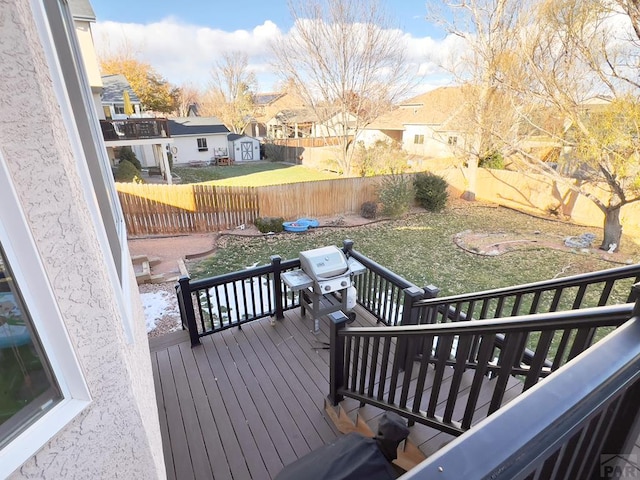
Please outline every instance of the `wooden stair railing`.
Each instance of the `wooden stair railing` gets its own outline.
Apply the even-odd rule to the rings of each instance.
[[[474,424],[495,412],[503,405],[507,389],[516,388],[523,393],[590,346],[593,338],[585,333],[600,327],[618,327],[631,318],[633,303],[611,306],[477,321],[380,328],[347,328],[345,316],[339,312],[330,315],[331,332],[329,400],[336,406],[345,396],[385,410],[391,410],[408,419],[410,424],[417,422],[454,435],[461,435]],[[533,355],[530,364],[524,364],[522,360],[527,339]],[[504,335],[502,348],[496,349],[496,335]],[[562,338],[571,339],[562,345]],[[514,386],[514,376],[520,381]]]
[[[640,417],[640,302],[636,301],[632,319],[596,345],[561,368],[544,382],[540,383],[478,426],[455,440],[433,455],[411,472],[410,478],[416,480],[436,478],[446,480],[469,478],[501,480],[518,478],[525,479],[542,478],[550,480],[565,478],[635,478],[640,470],[638,455],[630,455],[638,441]]]

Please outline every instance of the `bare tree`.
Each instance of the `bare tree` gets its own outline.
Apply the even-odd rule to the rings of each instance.
[[[626,204],[640,200],[640,153],[637,148],[640,82],[638,76],[640,8],[637,0],[569,0],[520,2],[509,0],[464,0],[460,2],[446,2],[446,15],[437,16],[450,31],[465,39],[468,52],[454,70],[457,79],[471,83],[476,92],[469,117],[472,129],[467,146],[469,165],[485,151],[484,144],[501,145],[505,154],[522,161],[520,167],[544,174],[591,200],[605,214],[602,249],[619,248],[621,239],[620,209]],[[558,170],[545,161],[549,149],[532,148],[533,139],[557,152]],[[491,105],[497,98],[500,108]]]
[[[201,106],[202,114],[218,117],[227,127],[231,131],[235,133],[242,133],[253,118],[256,108],[254,100],[254,91],[257,84],[255,76],[248,68],[248,56],[241,52],[226,52],[215,66],[212,73],[213,80],[209,89],[205,92]]]
[[[551,177],[591,200],[604,214],[604,233],[601,248],[617,250],[621,243],[622,230],[619,213],[623,206],[640,200],[640,153],[637,143],[640,121],[639,87],[629,69],[630,61],[638,56],[637,36],[633,42],[627,34],[634,31],[630,18],[612,10],[607,0],[564,0],[560,2],[541,2],[523,25],[518,52],[518,75],[504,74],[504,83],[520,98],[536,106],[536,112],[547,111],[556,122],[540,122],[541,117],[521,109],[521,122],[545,137],[562,152],[558,159],[560,166],[559,172],[551,168],[534,152],[516,144],[513,149],[534,169]]]
[[[329,136],[337,137],[340,152],[337,161],[339,168],[346,174],[350,174],[353,151],[351,147],[354,138],[365,126],[408,92],[416,80],[416,75],[407,61],[401,31],[394,26],[389,16],[375,0],[311,0],[303,2],[289,2],[289,9],[294,22],[294,28],[273,45],[276,67],[283,78],[292,79],[299,93]]]
[[[177,88],[176,102],[174,114],[180,117],[186,117],[189,113],[190,108],[198,104],[201,96],[199,89],[192,84],[186,83]]]
[[[456,117],[457,128],[463,135],[463,141],[456,145],[456,152],[462,157],[467,167],[464,171],[467,183],[463,197],[469,200],[475,200],[477,169],[483,159],[498,155],[502,156],[508,148],[508,142],[517,135],[516,113],[509,98],[510,91],[503,88],[500,81],[503,70],[515,61],[512,52],[521,11],[529,6],[530,2],[515,0],[445,0],[441,2],[428,2],[428,18],[439,24],[450,34],[455,35],[462,40],[462,48],[459,57],[448,65],[443,65],[453,76],[458,84],[463,85],[463,103]]]

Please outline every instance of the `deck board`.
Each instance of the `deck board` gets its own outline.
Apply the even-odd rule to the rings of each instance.
[[[339,433],[324,412],[324,402],[329,390],[329,352],[325,344],[329,338],[329,320],[323,317],[320,332],[314,333],[311,317],[301,318],[299,308],[285,312],[285,318],[272,326],[267,318],[202,338],[200,346],[191,349],[188,334],[178,332],[150,341],[154,378],[168,479],[204,479],[243,480],[272,478],[286,465],[309,452],[338,438]],[[411,430],[410,439],[428,455],[454,437],[417,423]],[[359,401],[346,398],[341,406],[354,418],[357,410],[375,432],[382,410],[369,406],[359,408]],[[451,372],[446,370],[439,397],[438,414],[443,411],[451,380]],[[461,415],[469,386],[469,380],[464,376],[454,417]],[[376,320],[358,306],[358,316],[353,326],[373,326]],[[490,384],[480,395],[478,418],[488,407],[493,388]],[[418,368],[413,368],[408,406],[412,405]],[[505,396],[506,403],[519,388],[515,383]],[[428,401],[430,389],[428,380],[422,406]],[[389,369],[385,387],[388,391],[391,373]],[[400,386],[395,399],[400,399]]]

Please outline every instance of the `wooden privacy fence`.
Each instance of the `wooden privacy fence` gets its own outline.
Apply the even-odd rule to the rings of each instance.
[[[381,179],[370,177],[362,178],[346,178],[261,187],[257,188],[260,216],[269,216],[282,217],[289,220],[294,220],[301,217],[318,217],[359,212],[363,202],[376,200],[376,189]]]
[[[132,236],[190,233],[201,233],[226,229],[253,222],[259,215],[257,196],[255,189],[248,187],[235,187],[204,185],[165,185],[117,183],[116,187],[122,208],[128,234]]]
[[[258,187],[228,187],[208,185],[176,185],[117,183],[116,185],[129,236],[192,233],[199,233],[223,230],[251,223],[259,216],[282,217],[286,220],[294,220],[301,217],[317,217],[359,212],[363,202],[376,200],[376,190],[381,178],[348,178]]]

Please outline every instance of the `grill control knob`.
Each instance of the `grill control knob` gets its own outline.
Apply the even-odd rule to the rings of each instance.
[[[325,291],[330,291],[331,288],[330,285],[327,285],[324,287]]]
[[[342,282],[341,280],[341,285],[342,287],[346,287],[347,285],[347,283],[344,279]]]

